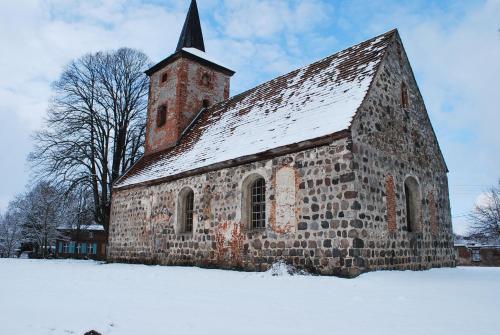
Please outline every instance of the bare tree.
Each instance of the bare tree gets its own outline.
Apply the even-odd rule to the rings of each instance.
[[[143,53],[132,49],[123,48],[113,52],[100,52],[83,56],[69,64],[58,81],[53,84],[53,97],[48,113],[44,129],[34,135],[36,146],[29,159],[34,168],[36,176],[41,180],[49,180],[70,190],[81,187],[91,190],[93,202],[94,219],[108,230],[112,184],[122,173],[132,166],[142,153],[144,143],[148,85],[148,78],[143,72],[151,63]]]
[[[64,192],[52,186],[45,181],[36,185],[26,193],[17,196],[10,206],[14,219],[17,220],[22,227],[22,241],[33,245],[38,256],[44,258],[48,256],[53,245],[58,235],[57,227],[61,225],[65,219],[63,212]]]
[[[65,219],[63,223],[59,228],[63,235],[65,231],[70,231],[75,233],[71,236],[75,243],[79,243],[82,236],[81,231],[86,229],[90,225],[94,223],[92,198],[90,189],[81,187],[67,193],[65,197],[63,208],[63,215]],[[69,238],[69,235],[64,237]]]
[[[500,241],[500,179],[498,185],[491,188],[486,194],[486,202],[476,205],[474,209],[469,215],[469,219],[471,224],[469,236],[473,237],[478,240],[487,242],[496,241]]]
[[[18,218],[14,214],[13,209],[9,207],[4,215],[0,214],[0,257],[13,257],[17,248],[19,247],[22,239],[22,228]]]

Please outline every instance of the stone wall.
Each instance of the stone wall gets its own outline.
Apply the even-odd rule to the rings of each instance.
[[[491,266],[500,267],[500,246],[478,246],[456,245],[455,250],[457,261],[457,265],[462,266]],[[479,253],[479,260],[473,261],[472,256],[473,249],[474,251]]]
[[[229,168],[158,185],[116,191],[113,198],[108,259],[114,261],[166,264],[182,264],[253,270],[264,270],[277,260],[284,259],[295,265],[318,273],[351,276],[356,275],[362,270],[354,266],[352,248],[358,248],[361,242],[357,234],[353,234],[353,227],[359,227],[362,223],[356,216],[356,210],[360,206],[355,189],[355,168],[348,138],[335,141],[330,145],[315,148],[277,158]],[[242,218],[242,187],[246,178],[256,173],[264,177],[266,181],[266,206],[267,222],[265,230],[250,230]],[[193,234],[179,233],[176,209],[178,193],[186,186],[193,188],[195,199],[195,225]]]
[[[353,256],[361,258],[357,265],[373,269],[417,269],[454,265],[453,240],[447,178],[447,170],[410,66],[398,36],[387,50],[388,51],[369,92],[351,127],[353,142],[354,161],[357,168],[356,186],[360,207],[356,214],[356,218],[362,221],[362,226],[356,233],[362,241],[360,249],[354,251]],[[408,176],[414,177],[419,185],[418,223],[414,231],[408,231],[404,183]],[[408,89],[409,107],[401,108],[401,85],[403,81]]]

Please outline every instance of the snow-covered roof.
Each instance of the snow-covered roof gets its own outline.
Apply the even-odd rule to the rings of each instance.
[[[117,188],[168,178],[193,170],[246,156],[256,155],[277,148],[295,144],[333,134],[348,129],[357,110],[363,101],[389,42],[396,30],[384,34],[337,53],[331,56],[260,85],[250,90],[212,106],[203,112],[177,146],[164,152],[145,156],[116,183]]]
[[[223,64],[219,61],[210,56],[206,53],[198,49],[194,48],[182,48],[182,50],[187,52],[193,55],[212,63],[229,69],[228,67]]]
[[[95,223],[87,225],[82,225],[78,228],[81,230],[92,231],[104,231],[104,229],[103,225]],[[77,225],[73,225],[71,226],[61,226],[57,228],[60,230],[76,230],[78,229]]]

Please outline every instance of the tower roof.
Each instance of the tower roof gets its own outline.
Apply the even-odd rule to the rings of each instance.
[[[196,0],[192,0],[187,15],[179,40],[176,50],[176,53],[184,48],[195,48],[202,51],[205,51],[203,37],[197,5]]]

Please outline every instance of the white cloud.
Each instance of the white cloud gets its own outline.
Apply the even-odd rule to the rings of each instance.
[[[475,201],[475,205],[481,207],[485,207],[490,205],[493,203],[492,194],[491,192],[484,192],[477,196]]]
[[[22,191],[29,178],[29,173],[26,168],[25,159],[31,148],[30,135],[33,130],[38,128],[46,111],[51,92],[50,85],[59,75],[69,61],[88,52],[125,46],[135,47],[143,50],[156,61],[172,52],[185,16],[185,9],[175,10],[164,7],[143,4],[138,1],[129,2],[116,0],[86,1],[46,0],[48,1],[1,1],[0,6],[0,40],[3,47],[0,59],[0,118],[2,130],[0,134],[0,146],[2,154],[0,169],[0,174],[3,178],[0,187],[0,208],[6,206],[9,198]]]
[[[222,27],[224,27],[224,35],[229,37],[246,39],[257,38],[268,40],[277,39],[283,32],[304,33],[314,30],[317,26],[317,24],[328,19],[328,14],[333,8],[325,2],[316,0],[290,1],[276,1],[258,0],[254,1],[240,0],[226,0],[223,12],[215,16]]]

